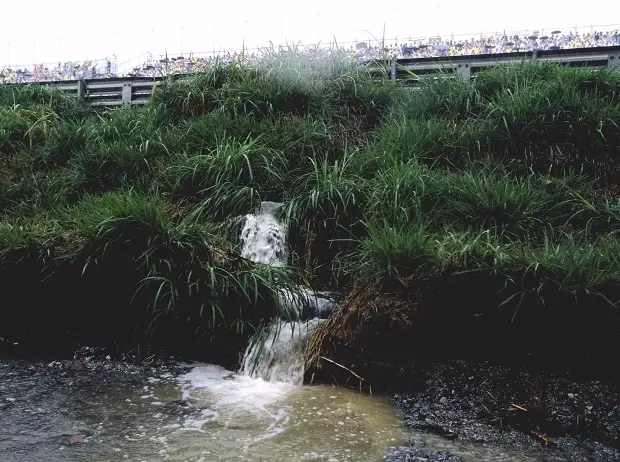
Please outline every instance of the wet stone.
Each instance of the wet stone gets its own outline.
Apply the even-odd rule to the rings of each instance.
[[[70,366],[70,369],[74,371],[83,371],[85,368],[84,361],[80,360],[76,360],[72,362]]]
[[[201,409],[194,409],[189,407],[189,403],[184,398],[179,400],[171,401],[163,406],[162,409],[163,412],[169,415],[188,415],[193,412],[197,412]]]
[[[464,459],[447,451],[439,451],[429,450],[423,442],[412,441],[409,446],[402,446],[390,448],[388,455],[383,458],[384,461],[389,462],[464,462]]]
[[[571,460],[620,461],[620,385],[613,381],[603,382],[527,369],[472,361],[452,361],[450,362],[418,365],[415,391],[394,395],[393,402],[402,409],[404,422],[411,430],[412,434],[423,432],[480,446],[504,448],[518,448],[522,454],[533,454],[528,460]]]
[[[82,434],[77,434],[79,435],[75,435],[69,438],[68,444],[71,445],[75,445],[81,443],[82,443],[85,441],[86,435]]]

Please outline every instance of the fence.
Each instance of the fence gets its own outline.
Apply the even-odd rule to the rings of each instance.
[[[86,79],[69,81],[47,82],[42,82],[42,84],[55,86],[61,90],[75,95],[79,99],[84,100],[93,106],[122,107],[128,107],[145,104],[149,99],[154,86],[164,78],[140,77],[122,77],[118,78]]]
[[[388,75],[394,83],[401,82],[407,85],[418,86],[424,78],[442,77],[467,79],[474,78],[479,71],[487,67],[506,64],[513,64],[528,60],[551,61],[573,66],[582,66],[620,70],[620,46],[574,49],[548,50],[469,56],[463,56],[428,58],[398,59],[378,62],[374,70]],[[129,107],[146,103],[149,99],[154,86],[165,78],[139,77],[125,77],[123,78],[89,79],[73,81],[44,82],[44,84],[53,85],[64,91],[70,92],[94,106]]]
[[[561,63],[571,66],[607,68],[620,70],[620,46],[573,49],[545,50],[472,56],[462,56],[427,58],[420,58],[391,60],[388,74],[393,82],[401,82],[411,85],[419,84],[424,77],[452,77],[457,76],[464,79],[474,78],[479,71],[485,68],[498,65],[513,64],[529,60],[547,61]]]

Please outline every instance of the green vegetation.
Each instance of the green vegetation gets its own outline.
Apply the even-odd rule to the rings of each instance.
[[[192,346],[222,339],[242,339],[270,318],[288,315],[277,294],[301,281],[350,292],[337,316],[343,316],[362,299],[389,293],[395,307],[394,293],[421,295],[431,287],[457,290],[465,283],[484,298],[484,307],[509,322],[583,309],[602,319],[620,302],[620,203],[618,196],[620,137],[620,73],[572,68],[537,62],[486,70],[472,82],[438,80],[420,92],[398,87],[341,56],[318,62],[293,53],[269,57],[255,66],[217,64],[198,76],[159,84],[146,108],[94,112],[51,88],[35,86],[0,86],[0,282],[5,301],[1,310],[0,336],[29,340],[54,339],[69,332],[72,338]],[[241,259],[236,251],[239,219],[265,200],[285,202],[281,214],[288,227],[292,256],[290,268],[266,268]]]

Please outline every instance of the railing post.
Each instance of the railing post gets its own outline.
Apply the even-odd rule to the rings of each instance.
[[[81,78],[77,80],[77,97],[78,101],[82,102],[85,100],[86,94],[86,84],[84,79],[82,78]]]
[[[390,62],[390,75],[392,83],[394,83],[395,84],[397,80],[396,77],[396,69],[397,59],[393,58],[392,58]]]
[[[538,58],[538,50],[533,50],[532,53],[532,58],[533,60],[537,60]]]
[[[471,78],[471,64],[469,63],[461,63],[463,64],[458,64],[457,69],[457,73],[461,79],[465,81],[469,81]]]
[[[620,71],[620,53],[615,53],[617,54],[609,55],[608,58],[608,62],[607,67],[613,70]]]
[[[130,82],[126,82],[123,84],[122,91],[122,106],[125,107],[131,107],[132,103],[132,83]]]

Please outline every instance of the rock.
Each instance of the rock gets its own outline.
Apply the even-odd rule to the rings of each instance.
[[[382,459],[389,462],[463,462],[462,458],[447,451],[441,451],[429,450],[424,443],[415,440],[410,442],[409,446],[390,447],[389,450],[388,455]]]
[[[447,439],[459,439],[487,447],[492,452],[512,451],[515,446],[534,452],[541,451],[540,460],[590,460],[605,461],[620,460],[620,396],[620,385],[613,380],[598,382],[587,378],[563,377],[551,373],[524,367],[455,360],[418,365],[416,387],[409,392],[400,392],[393,402],[404,411],[403,419],[415,439],[417,432],[429,432]],[[408,458],[400,447],[401,454],[385,460],[400,461],[414,460],[410,450]],[[546,442],[536,434],[546,435],[554,434],[553,443],[541,449],[541,442]],[[576,410],[581,415],[579,419],[580,431],[587,431],[587,436],[575,436]],[[512,405],[523,407],[526,411],[516,412]],[[434,455],[429,461],[438,462],[442,456]],[[425,457],[418,452],[414,457]]]
[[[174,415],[186,415],[192,412],[196,412],[199,410],[190,408],[187,400],[182,399],[178,400],[172,401],[163,406],[163,411],[169,414]]]
[[[86,437],[84,434],[73,435],[69,440],[69,445],[75,445],[81,443],[83,443]]]
[[[82,371],[85,369],[84,362],[81,360],[75,360],[71,362],[70,368],[71,370],[76,371]]]

